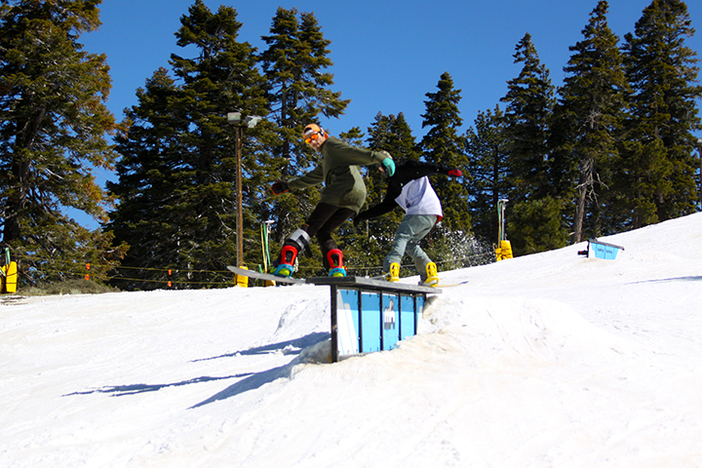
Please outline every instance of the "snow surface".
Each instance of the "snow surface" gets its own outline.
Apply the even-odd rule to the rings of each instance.
[[[425,312],[418,335],[402,342],[396,349],[329,363],[329,288],[323,286],[140,292],[3,299],[0,309],[0,466],[5,467],[463,467],[702,467],[702,214],[697,214],[600,240],[626,247],[617,260],[587,259],[577,254],[586,244],[477,267],[440,273],[443,283],[469,282],[445,289]]]

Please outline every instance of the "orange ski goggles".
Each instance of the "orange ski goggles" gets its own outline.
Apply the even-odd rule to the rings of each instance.
[[[315,133],[306,138],[304,140],[306,144],[310,144],[312,142],[310,141],[317,140],[320,136],[320,134],[319,133]]]

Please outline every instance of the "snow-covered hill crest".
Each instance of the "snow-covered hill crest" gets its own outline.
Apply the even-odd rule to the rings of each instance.
[[[329,364],[329,289],[313,286],[187,291],[167,291],[31,298],[0,304],[0,465],[11,467],[75,466],[126,467],[406,466],[702,466],[702,392],[702,215],[696,214],[602,240],[626,247],[617,261],[586,259],[576,254],[585,244],[479,267],[440,273],[446,283],[468,281],[465,285],[445,289],[422,318],[418,335],[400,343],[396,349]]]

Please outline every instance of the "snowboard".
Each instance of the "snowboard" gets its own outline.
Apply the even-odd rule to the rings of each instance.
[[[441,279],[439,283],[437,286],[434,287],[439,288],[454,287],[464,285],[468,283],[468,280],[462,281],[457,283],[453,283],[445,284],[441,282]]]
[[[231,265],[226,267],[235,274],[245,276],[251,278],[270,281],[275,281],[279,283],[294,284],[304,284],[306,283],[305,279],[289,277],[282,277],[267,273],[263,273],[252,270],[244,269]]]

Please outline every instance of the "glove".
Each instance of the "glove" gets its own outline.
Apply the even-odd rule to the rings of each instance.
[[[392,158],[388,157],[382,161],[382,164],[385,170],[389,177],[393,176],[395,172],[395,164]]]
[[[452,169],[448,171],[448,175],[450,176],[457,177],[461,177],[462,175],[462,171],[458,169]]]
[[[274,195],[279,195],[281,194],[289,191],[289,188],[287,183],[288,182],[280,180],[282,181],[278,181],[274,182],[271,186],[271,189]]]

